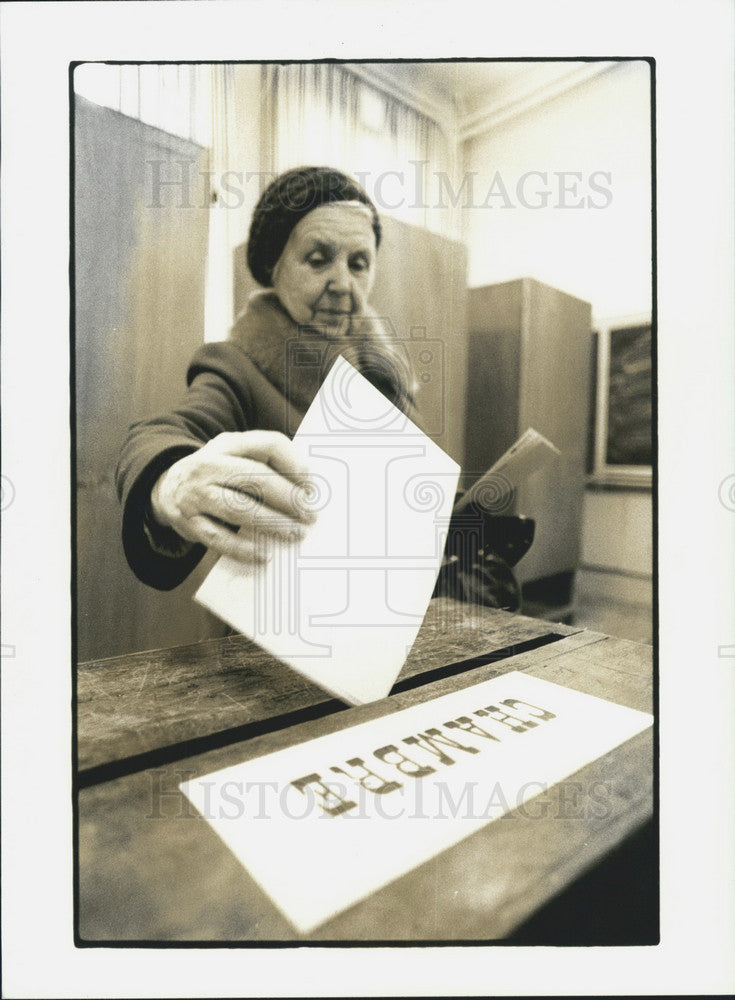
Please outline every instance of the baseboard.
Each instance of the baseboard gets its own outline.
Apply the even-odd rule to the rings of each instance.
[[[576,593],[578,597],[597,600],[607,600],[650,607],[653,599],[653,585],[650,577],[594,568],[583,567],[578,570],[576,577]]]

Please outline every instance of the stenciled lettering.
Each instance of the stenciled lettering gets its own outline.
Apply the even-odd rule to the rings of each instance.
[[[387,745],[374,751],[373,755],[378,759],[397,768],[401,773],[416,778],[420,778],[436,772],[434,767],[427,766],[423,766],[406,756],[394,745]],[[398,760],[389,760],[388,756],[393,756],[398,758]]]
[[[384,795],[402,787],[402,783],[398,781],[389,781],[367,767],[360,757],[350,759],[346,762],[349,767],[362,769],[361,775],[348,772],[339,767],[333,766],[329,768],[334,772],[345,775],[355,781],[366,790],[378,795]]]
[[[499,738],[483,729],[466,716],[460,716],[454,720],[443,723],[445,728],[454,729],[458,729],[483,738],[497,742],[500,742]]]
[[[324,812],[332,816],[336,816],[356,807],[357,803],[350,800],[343,799],[331,788],[324,783],[318,773],[313,773],[294,780],[290,784],[305,795],[307,787],[312,790]]]
[[[417,746],[431,753],[439,759],[440,763],[450,766],[456,762],[450,757],[442,750],[442,746],[461,750],[470,754],[476,754],[480,752],[475,747],[463,745],[442,733],[438,728],[429,728],[424,732],[417,735],[404,738],[403,742],[412,746]]]
[[[515,733],[521,734],[536,728],[541,723],[557,717],[553,712],[520,699],[506,698],[498,705],[491,704],[473,711],[472,715],[502,726]],[[481,752],[479,747],[461,742],[438,727],[428,727],[424,731],[403,738],[402,743],[430,754],[443,766],[453,766],[461,754],[475,755]],[[363,757],[355,756],[346,760],[344,766],[330,766],[331,771],[352,781],[361,789],[379,797],[403,788],[403,783],[394,777],[387,777],[367,764]],[[344,797],[324,782],[320,774],[315,772],[292,781],[291,785],[304,794],[311,790],[323,811],[333,817],[356,808],[357,804],[344,791]],[[436,768],[409,757],[396,744],[388,744],[373,751],[372,756],[383,764],[395,769],[402,775],[417,779],[436,773]],[[490,742],[502,743],[500,736],[479,725],[470,715],[462,715],[442,723],[444,729],[476,737],[485,745]],[[449,797],[447,803],[453,815],[459,806]],[[466,792],[460,796],[460,801],[472,795]],[[460,751],[452,756],[446,751]]]
[[[535,712],[527,712],[526,714],[542,721],[548,721],[557,717],[554,713],[521,700],[508,698],[502,701],[501,704],[513,709],[517,709],[517,706],[522,705],[535,710]],[[529,720],[525,720],[527,725]]]
[[[513,731],[519,733],[525,732],[529,728],[535,728],[538,723],[534,722],[523,723],[520,718],[505,712],[497,706],[490,705],[478,710],[472,713],[479,717],[488,717],[499,723],[503,724]]]

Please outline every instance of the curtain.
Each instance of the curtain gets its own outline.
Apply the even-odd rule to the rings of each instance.
[[[234,67],[230,63],[211,66],[209,97],[211,129],[210,161],[213,179],[207,263],[207,285],[204,337],[205,341],[218,341],[224,337],[232,321],[233,279],[232,273],[231,248],[242,238],[231,211],[223,211],[217,203],[221,179],[235,161],[234,142],[234,131],[237,126],[234,87]]]
[[[369,82],[345,65],[319,64],[264,65],[262,69],[263,121],[263,143],[268,169],[274,173],[305,164],[329,164],[357,178],[382,212],[445,235],[453,234],[452,205],[441,200],[441,176],[451,177],[450,147],[446,137],[436,121]]]

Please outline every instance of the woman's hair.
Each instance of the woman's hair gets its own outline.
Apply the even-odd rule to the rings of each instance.
[[[281,174],[266,188],[255,207],[250,228],[247,249],[247,264],[254,278],[265,287],[272,285],[272,272],[285,247],[291,233],[299,221],[312,210],[322,205],[343,201],[359,201],[369,209],[372,215],[372,225],[378,247],[381,239],[381,224],[376,208],[367,194],[359,184],[344,173],[328,167],[309,166],[292,169]]]

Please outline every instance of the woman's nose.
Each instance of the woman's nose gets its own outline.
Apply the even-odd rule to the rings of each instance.
[[[345,294],[352,292],[352,276],[346,261],[341,261],[337,260],[332,265],[327,276],[327,290],[335,294]]]

